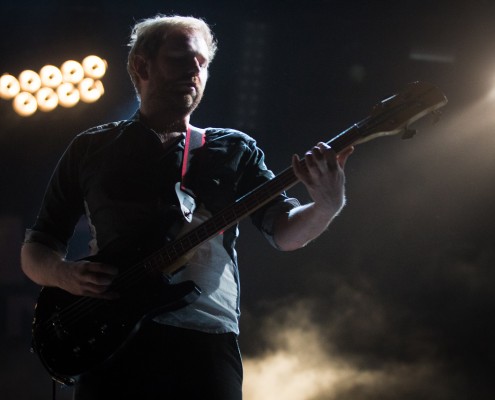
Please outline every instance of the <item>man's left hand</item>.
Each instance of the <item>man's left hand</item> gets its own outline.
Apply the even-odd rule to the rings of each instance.
[[[343,207],[345,200],[344,191],[345,177],[344,170],[345,164],[349,156],[353,151],[354,147],[348,147],[338,154],[325,143],[320,142],[305,154],[305,163],[303,163],[297,155],[293,155],[292,162],[293,169],[297,178],[304,184],[316,206],[331,213],[336,213]]]

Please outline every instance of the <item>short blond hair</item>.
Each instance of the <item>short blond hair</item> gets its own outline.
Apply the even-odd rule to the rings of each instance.
[[[135,59],[138,55],[143,57],[148,60],[153,60],[156,56],[161,45],[168,34],[174,30],[196,31],[202,34],[208,47],[209,55],[209,63],[213,60],[217,50],[217,42],[209,26],[203,19],[189,16],[180,16],[176,15],[170,16],[159,14],[154,17],[142,20],[135,24],[132,29],[128,46],[130,47],[127,64],[127,70],[139,96],[139,91],[137,73],[135,70]]]

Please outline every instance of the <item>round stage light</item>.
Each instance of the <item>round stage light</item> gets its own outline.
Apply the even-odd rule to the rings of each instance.
[[[105,74],[107,67],[106,61],[95,55],[91,55],[83,58],[82,65],[86,76],[95,79],[100,79]]]
[[[38,108],[42,111],[46,112],[51,111],[57,107],[59,102],[58,97],[54,90],[48,87],[42,87],[36,94],[36,99],[38,104]]]
[[[79,62],[73,60],[69,60],[65,62],[61,65],[61,70],[63,77],[63,81],[75,84],[79,83],[84,77],[84,70],[82,66]]]
[[[19,77],[20,88],[24,91],[34,93],[41,87],[41,80],[39,75],[34,71],[30,70],[22,71]]]
[[[29,116],[35,113],[37,109],[37,103],[35,97],[31,93],[27,92],[21,92],[14,98],[13,103],[13,107],[16,112],[20,115],[26,117],[24,116]]]
[[[7,100],[11,99],[17,95],[20,91],[20,85],[18,79],[13,76],[9,74],[5,74],[0,77],[0,97]]]
[[[57,93],[59,100],[59,104],[64,107],[69,108],[75,106],[79,102],[80,98],[80,92],[76,89],[72,83],[67,82],[60,85],[57,89]]]
[[[80,94],[81,100],[87,103],[91,103],[96,101],[103,95],[104,91],[103,84],[98,80],[96,81],[90,78],[85,78],[79,83],[78,87]]]
[[[58,105],[68,108],[75,106],[80,101],[91,103],[95,102],[101,98],[105,91],[100,78],[104,76],[108,67],[107,62],[97,55],[89,55],[80,62],[72,60],[66,61],[59,67],[49,64],[43,66],[38,73],[32,70],[24,70],[17,77],[5,72],[0,78],[0,99],[12,100],[13,109],[20,115],[25,116],[31,115],[38,110],[46,112],[55,109]]]
[[[41,82],[44,87],[55,88],[61,84],[63,79],[62,73],[58,67],[51,65],[45,65],[40,71]]]

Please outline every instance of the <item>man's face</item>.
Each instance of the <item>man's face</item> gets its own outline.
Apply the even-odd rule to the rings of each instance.
[[[142,101],[150,101],[170,112],[182,114],[190,114],[200,102],[203,95],[208,75],[208,68],[209,60],[207,43],[200,32],[178,30],[169,34],[166,38],[154,60],[149,61],[149,79],[147,83],[147,90]]]

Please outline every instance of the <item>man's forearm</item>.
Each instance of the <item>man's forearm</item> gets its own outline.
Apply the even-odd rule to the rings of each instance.
[[[21,251],[21,266],[25,274],[36,283],[43,286],[52,286],[57,287],[75,295],[89,296],[97,298],[108,299],[112,299],[116,298],[116,294],[108,290],[113,280],[118,273],[118,269],[110,265],[82,260],[78,261],[68,261],[60,254],[48,247],[38,243],[25,243]]]
[[[38,243],[31,242],[23,245],[21,252],[21,267],[24,273],[34,282],[40,285],[47,286],[59,286],[60,274],[60,267],[63,260],[63,256],[48,247]]]
[[[295,175],[305,186],[313,202],[293,209],[287,214],[280,215],[275,221],[274,232],[274,238],[275,242],[281,250],[294,250],[304,246],[325,231],[330,223],[343,207],[345,203],[345,181],[344,168],[347,158],[353,151],[353,147],[348,148],[337,155],[327,144],[320,142],[310,151],[306,152],[304,162],[295,154],[292,159],[292,165]]]
[[[342,206],[331,210],[320,208],[315,202],[293,208],[290,212],[278,217],[275,222],[274,238],[276,243],[281,250],[289,251],[301,248],[322,234],[327,228],[333,219],[340,211]]]

